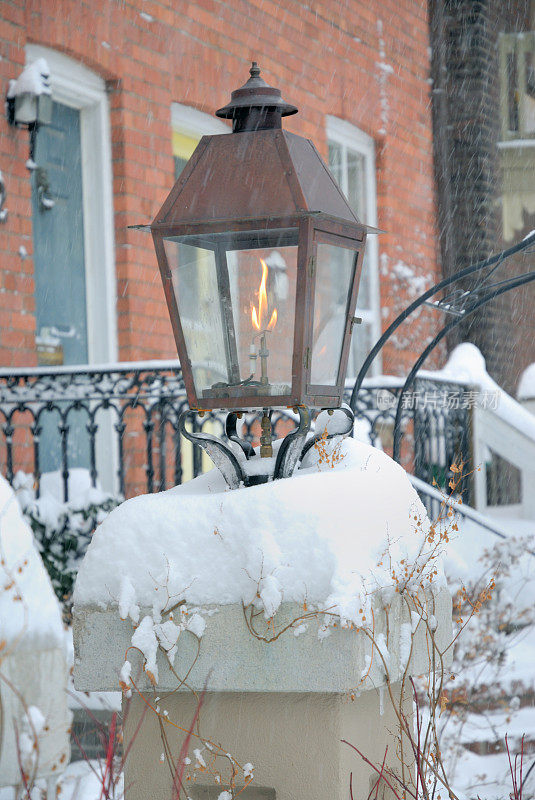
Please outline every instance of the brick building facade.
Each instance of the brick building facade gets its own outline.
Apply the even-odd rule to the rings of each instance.
[[[49,363],[51,349],[58,364],[170,358],[176,354],[150,236],[127,226],[151,221],[174,182],[174,178],[202,134],[222,130],[212,113],[227,102],[230,91],[245,82],[251,59],[259,62],[265,78],[299,108],[299,114],[285,121],[286,128],[313,140],[365,221],[386,231],[369,251],[366,284],[359,302],[365,322],[358,334],[353,372],[369,343],[404,305],[437,277],[427,10],[426,0],[356,2],[332,0],[310,4],[264,0],[170,2],[97,0],[91,3],[62,0],[4,0],[0,7],[0,77],[5,91],[27,64],[42,56],[48,61],[56,116],[49,132],[39,130],[35,163],[47,168],[45,189],[41,177],[27,170],[28,134],[0,120],[0,165],[6,189],[7,219],[0,224],[0,364],[5,367]],[[385,353],[382,371],[403,373],[437,323],[425,311]],[[43,207],[42,195],[55,201],[54,208]]]

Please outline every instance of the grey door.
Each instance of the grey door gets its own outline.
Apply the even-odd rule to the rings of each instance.
[[[33,175],[32,205],[33,223],[36,318],[38,360],[41,365],[70,365],[88,363],[88,349],[81,154],[80,125],[80,111],[54,101],[52,124],[42,127],[38,132],[35,159],[39,169]],[[61,468],[61,441],[58,427],[59,415],[55,412],[43,415],[40,443],[40,471],[50,471]],[[68,466],[88,466],[88,437],[86,429],[87,416],[83,412],[73,411],[69,413]],[[42,187],[48,183],[48,189],[44,192]]]

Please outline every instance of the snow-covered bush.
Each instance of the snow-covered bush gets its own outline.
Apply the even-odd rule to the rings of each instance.
[[[68,730],[71,720],[66,697],[68,667],[65,649],[65,633],[61,618],[61,609],[34,543],[32,532],[22,514],[12,489],[0,475],[0,706],[2,710],[2,729],[0,753],[0,784],[20,784],[25,800],[30,797],[30,790],[38,777],[54,772],[60,774],[68,759]]]
[[[535,697],[535,560],[532,554],[535,548],[535,536],[512,536],[504,541],[499,539],[482,548],[479,556],[473,559],[468,573],[450,561],[449,580],[455,599],[455,616],[457,624],[471,612],[470,602],[491,575],[495,576],[495,589],[471,620],[464,634],[456,641],[451,676],[445,683],[444,691],[445,699],[440,721],[440,735],[444,759],[453,783],[459,792],[469,796],[476,793],[488,800],[498,800],[511,791],[509,760],[505,740],[507,733],[509,749],[518,754],[524,748],[524,778],[534,761],[533,750],[535,742],[535,715],[533,708]],[[461,531],[461,537],[476,539],[482,534],[468,525]],[[535,796],[535,782],[530,793],[524,785],[524,800]]]
[[[50,576],[56,595],[68,610],[79,564],[85,553],[96,526],[121,502],[120,498],[91,486],[89,474],[86,469],[76,468],[69,472],[69,502],[62,502],[63,481],[60,472],[45,473],[40,479],[40,497],[36,497],[33,476],[18,471],[13,484],[22,510],[31,527],[44,564]]]

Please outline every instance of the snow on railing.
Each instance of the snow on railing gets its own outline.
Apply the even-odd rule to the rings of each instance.
[[[481,512],[535,519],[535,424],[535,416],[501,388],[488,374],[483,356],[473,344],[465,343],[460,345],[452,352],[446,365],[440,372],[424,372],[427,377],[459,378],[471,387],[474,397],[472,413],[472,465],[475,469],[473,505]]]

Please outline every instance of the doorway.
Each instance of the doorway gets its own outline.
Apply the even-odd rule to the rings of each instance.
[[[36,347],[39,365],[50,371],[83,365],[109,364],[117,359],[116,298],[109,105],[105,80],[79,62],[49,48],[33,45],[27,45],[27,64],[44,57],[49,67],[53,104],[52,124],[39,129],[35,159],[38,166],[32,177],[32,204],[36,309]],[[98,420],[97,453],[99,478],[104,489],[114,491],[117,464],[116,447],[111,415],[103,413]],[[89,463],[89,440],[86,426],[88,418],[84,411],[69,413],[68,466],[88,468]],[[40,469],[44,472],[60,469],[62,461],[57,411],[43,417],[40,447]]]

